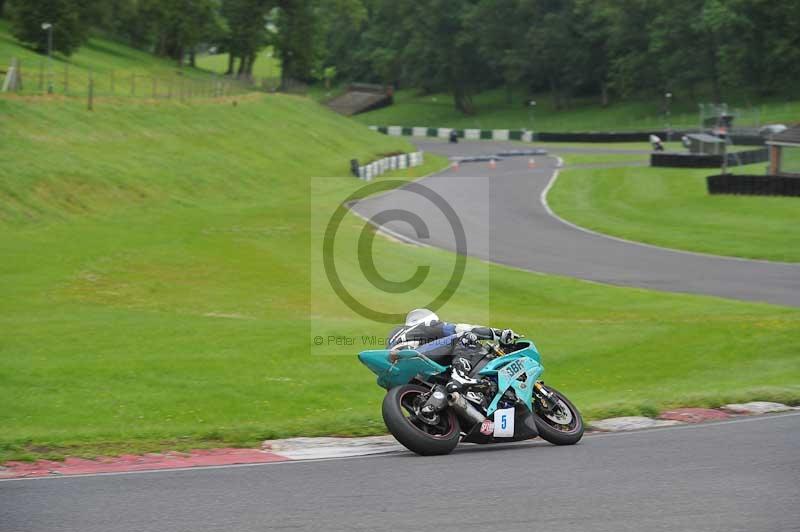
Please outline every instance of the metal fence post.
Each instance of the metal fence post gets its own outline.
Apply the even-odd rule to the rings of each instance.
[[[69,64],[65,62],[64,67],[64,94],[66,95],[68,94],[69,80]]]
[[[93,110],[94,83],[93,78],[93,74],[91,70],[89,72],[88,96],[87,107],[89,111]]]

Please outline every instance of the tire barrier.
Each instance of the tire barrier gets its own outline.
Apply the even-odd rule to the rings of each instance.
[[[761,195],[780,196],[791,196],[800,197],[800,177],[794,177],[767,175],[754,175],[722,174],[707,176],[707,188],[709,194]]]
[[[533,141],[550,142],[629,142],[648,141],[651,134],[666,138],[678,139],[685,132],[671,131],[668,136],[666,131],[626,132],[540,133],[524,130],[494,129],[490,130],[478,129],[456,129],[457,137],[469,140],[487,140],[504,141],[511,140],[529,142]],[[443,138],[448,138],[453,128],[408,127],[398,126],[373,126],[370,129],[392,136],[409,136]]]
[[[516,130],[500,129],[494,130],[472,129],[456,129],[457,137],[469,140],[515,140],[519,141],[605,143],[626,142],[649,142],[650,135],[655,135],[664,140],[679,140],[684,134],[700,132],[701,130],[670,131],[658,130],[627,132],[580,132],[550,133],[546,132],[536,133],[526,130]],[[392,136],[406,136],[448,138],[452,128],[411,127],[397,126],[373,126],[370,129]],[[729,136],[733,144],[760,146],[764,145],[765,139],[759,135],[751,134],[738,134],[732,131]]]
[[[766,138],[758,135],[737,134],[733,133],[729,135],[732,143],[736,145],[757,146],[761,146],[765,145]]]
[[[424,163],[424,156],[422,151],[404,154],[395,155],[376,160],[364,165],[360,165],[357,159],[351,159],[350,164],[351,168],[351,172],[354,176],[366,181],[370,181],[376,177],[386,172],[394,170],[410,168],[419,166]]]
[[[766,147],[758,149],[736,152],[728,154],[729,160],[729,164],[731,164],[730,159],[735,159],[738,165],[743,165],[752,164],[760,162],[765,162],[769,160],[769,151]]]
[[[722,167],[722,155],[699,154],[683,153],[655,152],[651,154],[650,162],[650,166],[655,167],[707,168]],[[742,151],[727,154],[727,162],[728,166],[737,166],[769,161],[769,154],[766,148]]]
[[[675,140],[679,140],[686,132],[676,131],[669,132],[662,130],[657,131],[619,132],[585,132],[563,133],[551,133],[543,132],[535,135],[535,139],[544,142],[566,142],[589,143],[639,142],[649,142],[650,136],[654,135],[659,137],[663,140],[669,138]]]
[[[442,139],[449,139],[451,131],[455,131],[458,138],[469,140],[520,140],[524,142],[530,142],[534,140],[534,133],[518,129],[455,129],[448,127],[416,127],[394,126],[369,126],[370,129],[393,137],[430,137]]]

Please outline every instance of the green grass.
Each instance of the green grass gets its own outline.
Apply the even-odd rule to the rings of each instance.
[[[228,445],[256,445],[261,439],[297,435],[350,435],[383,433],[379,407],[383,393],[354,354],[364,346],[313,346],[313,335],[385,335],[388,327],[355,316],[330,292],[318,261],[321,225],[343,196],[359,190],[360,181],[346,177],[350,158],[366,159],[411,147],[403,140],[374,133],[303,98],[255,94],[230,102],[174,103],[110,102],[87,114],[80,102],[1,97],[0,121],[15,126],[0,129],[0,158],[6,162],[0,187],[0,419],[0,459],[98,455]],[[590,418],[618,414],[652,413],[661,408],[680,405],[713,405],[744,399],[800,401],[799,310],[716,299],[605,286],[469,261],[467,280],[440,313],[446,318],[508,326],[533,336],[543,354],[547,380],[567,393]],[[416,264],[431,265],[430,277],[417,293],[401,296],[398,306],[411,308],[440,288],[454,259],[449,252],[405,246],[379,237],[375,243],[379,271],[390,279],[403,279]],[[367,302],[390,299],[363,280],[353,256],[339,253],[341,276]],[[336,242],[354,246],[363,223],[348,215]],[[416,176],[447,164],[432,156]]]
[[[607,234],[673,248],[741,257],[794,262],[800,261],[800,202],[796,198],[745,196],[711,195],[707,193],[705,177],[714,173],[713,169],[679,169],[629,167],[593,169],[564,169],[548,197],[550,205],[557,214],[579,225]],[[764,173],[764,163],[734,168],[733,172],[757,174]],[[566,155],[568,163],[575,160],[574,156]]]
[[[537,104],[532,110],[523,104],[523,93],[517,90],[512,104],[507,104],[505,90],[490,90],[477,95],[474,100],[478,112],[471,116],[464,115],[454,108],[452,98],[446,94],[421,95],[415,90],[410,89],[395,92],[395,105],[354,116],[356,120],[369,125],[390,125],[498,129],[528,129],[551,132],[572,131],[615,131],[665,128],[660,100],[635,99],[624,101],[615,101],[605,109],[594,99],[577,99],[567,110],[555,110],[550,96],[542,94],[535,97]],[[772,99],[750,106],[745,98],[737,98],[728,103],[743,110],[737,125],[755,125],[759,123],[794,123],[800,115],[800,101]],[[676,127],[698,127],[699,121],[697,102],[687,96],[682,98],[676,94],[671,110],[671,126]]]
[[[281,67],[279,59],[274,56],[271,48],[267,48],[260,52],[253,66],[253,76],[259,79],[265,78],[272,79],[281,77]],[[199,69],[206,70],[218,74],[223,74],[227,71],[229,54],[225,53],[217,54],[202,55],[196,57],[196,64]],[[235,65],[238,67],[238,60]]]
[[[214,78],[208,72],[188,67],[179,68],[175,61],[157,57],[147,52],[134,49],[113,41],[101,38],[93,38],[70,57],[54,54],[52,69],[52,81],[55,94],[86,97],[91,72],[94,82],[94,93],[98,96],[128,96],[165,98],[169,95],[177,96],[182,82],[186,91],[192,82],[196,93]],[[20,61],[23,85],[22,95],[40,94],[46,91],[50,77],[50,69],[46,57],[22,45],[11,35],[8,22],[0,19],[0,69],[5,70],[10,66],[12,57]]]

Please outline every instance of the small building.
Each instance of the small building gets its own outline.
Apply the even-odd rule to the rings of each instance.
[[[721,155],[725,153],[725,140],[715,136],[703,133],[691,134],[686,135],[688,141],[690,153],[695,154],[717,155]]]
[[[800,177],[800,125],[796,125],[770,137],[766,142],[769,147],[770,162],[769,167],[769,174],[777,176],[794,177]]]

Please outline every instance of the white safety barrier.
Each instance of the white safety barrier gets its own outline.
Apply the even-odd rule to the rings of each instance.
[[[370,181],[388,171],[399,169],[404,169],[419,166],[424,163],[424,153],[420,151],[383,158],[363,166],[358,166],[358,177],[363,180]]]
[[[503,141],[507,141],[509,138],[509,130],[505,129],[506,130],[492,130],[492,139],[494,140]]]
[[[514,130],[504,129],[496,129],[486,130],[471,128],[470,129],[456,130],[462,133],[464,139],[469,140],[491,139],[497,141],[519,140],[527,142],[532,142],[535,136],[533,132],[525,129]],[[388,126],[384,127],[374,126],[369,126],[372,130],[385,131],[387,135],[393,136],[410,135],[416,137],[431,137],[443,139],[448,139],[453,128],[432,128],[417,126],[418,127],[405,128],[401,126]]]

